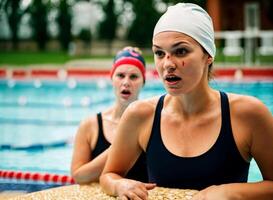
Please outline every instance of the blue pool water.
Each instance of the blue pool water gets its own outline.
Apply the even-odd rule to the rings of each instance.
[[[0,165],[0,170],[8,170],[25,171],[46,173],[69,174],[70,164],[72,153],[72,142],[78,125],[81,120],[104,109],[114,101],[114,98],[110,81],[105,79],[95,79],[87,81],[77,81],[72,79],[67,81],[52,81],[38,80],[24,81],[0,80],[0,156],[1,160]],[[231,92],[250,95],[258,98],[264,102],[273,114],[273,82],[237,82],[214,81],[210,84],[215,88],[227,92]],[[158,80],[148,81],[140,95],[140,99],[163,94],[165,91]],[[249,181],[254,181],[261,180],[261,175],[254,160],[252,161],[250,170]]]

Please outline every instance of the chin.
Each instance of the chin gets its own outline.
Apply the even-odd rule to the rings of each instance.
[[[124,99],[126,98],[121,98],[121,102],[124,104],[126,104],[126,105],[131,103],[132,102],[131,98],[128,98]]]
[[[168,94],[170,94],[172,96],[179,96],[187,93],[181,89],[172,89],[168,88],[167,90]]]

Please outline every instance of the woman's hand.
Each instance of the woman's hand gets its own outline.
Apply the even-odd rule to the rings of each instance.
[[[227,191],[225,189],[224,185],[220,185],[218,186],[214,185],[212,186],[211,186],[202,190],[195,195],[193,197],[191,200],[227,200],[229,199]]]
[[[150,190],[156,187],[156,184],[152,183],[144,183],[137,181],[129,179],[121,179],[117,181],[116,186],[116,193],[121,199],[122,200],[147,200],[148,198],[148,190]]]

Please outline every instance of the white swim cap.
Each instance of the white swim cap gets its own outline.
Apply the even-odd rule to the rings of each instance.
[[[191,37],[197,41],[208,53],[213,59],[216,53],[216,49],[214,41],[214,31],[212,22],[211,18],[205,10],[199,6],[195,4],[189,3],[179,3],[175,5],[168,7],[167,11],[163,14],[155,26],[153,36],[161,32],[168,31],[174,31],[183,33]]]

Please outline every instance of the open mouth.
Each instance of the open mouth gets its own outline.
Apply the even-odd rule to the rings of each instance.
[[[173,75],[168,75],[170,76],[166,76],[165,79],[167,81],[171,83],[173,83],[181,80],[181,78],[177,76]]]
[[[130,95],[132,93],[130,91],[125,89],[126,90],[122,90],[121,93],[121,94],[126,95]]]

